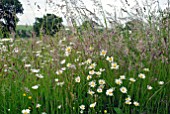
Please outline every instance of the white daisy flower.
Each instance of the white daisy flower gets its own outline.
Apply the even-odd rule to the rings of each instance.
[[[31,64],[25,64],[24,67],[27,68],[31,67]]]
[[[56,71],[57,76],[58,75],[61,75],[63,72],[63,70],[60,70]]]
[[[115,70],[119,69],[119,65],[115,62],[111,63],[111,69],[115,69]]]
[[[36,86],[32,86],[32,89],[38,89],[39,87],[39,85],[34,85]]]
[[[37,73],[41,70],[39,69],[31,69],[31,72],[36,73]]]
[[[133,78],[130,78],[128,79],[132,82],[133,82],[137,81]]]
[[[105,80],[101,79],[98,81],[100,85],[104,85],[106,83]]]
[[[55,82],[58,82],[60,80],[57,78],[56,77]]]
[[[102,93],[103,92],[102,88],[99,87],[97,90],[98,93]]]
[[[42,106],[40,104],[36,104],[36,108],[40,108]]]
[[[67,53],[71,53],[72,47],[68,46],[67,48],[66,46],[65,52]]]
[[[88,94],[93,95],[95,92],[91,90],[88,90]]]
[[[153,87],[149,85],[147,85],[147,88],[148,90],[152,90]]]
[[[113,88],[111,88],[107,90],[106,93],[107,96],[113,96],[113,91],[116,89]]]
[[[36,74],[36,77],[40,78],[44,78],[45,77],[41,74]]]
[[[140,104],[136,101],[135,101],[132,103],[136,106],[140,106]]]
[[[115,79],[115,83],[118,85],[121,85],[122,84],[122,80],[120,79]]]
[[[99,70],[100,72],[104,72],[106,70],[101,68]]]
[[[125,104],[129,104],[128,105],[132,104],[132,102],[127,100],[126,102],[125,100]]]
[[[67,63],[66,67],[67,66],[69,68],[70,68],[72,64],[71,63]]]
[[[145,72],[149,72],[149,68],[145,68],[143,69]]]
[[[87,59],[86,64],[91,64],[92,63],[92,59],[88,58],[90,59]]]
[[[122,93],[127,93],[127,91],[126,87],[121,87],[120,90]]]
[[[101,72],[99,71],[94,73],[99,76],[101,75]]]
[[[145,79],[146,75],[145,77],[145,74],[140,73],[138,76],[139,78],[144,79]]]
[[[22,112],[22,114],[30,114],[30,110],[28,109],[23,109]]]
[[[131,101],[131,97],[130,98],[129,94],[127,98],[124,99],[127,101]]]
[[[78,76],[75,78],[75,82],[80,83],[80,76]]]
[[[107,55],[106,60],[110,62],[110,63],[113,62],[113,57],[110,57],[108,56]]]
[[[94,108],[96,106],[96,102],[95,102],[91,104],[90,103],[90,108]]]
[[[59,106],[56,108],[61,109],[61,105],[57,105]]]
[[[87,68],[91,69],[95,69],[96,65],[96,63],[93,63]]]
[[[94,70],[90,70],[89,73],[91,75],[95,74],[95,71]]]
[[[89,80],[93,77],[90,75],[89,75],[87,76],[87,80]]]
[[[85,105],[81,105],[79,106],[81,110],[85,110]]]
[[[100,55],[105,57],[107,52],[106,50],[101,50]]]
[[[159,81],[158,83],[159,85],[163,85],[164,83],[164,81]]]
[[[120,78],[122,80],[126,79],[125,75],[121,75]]]
[[[66,60],[65,59],[61,61],[60,64],[65,64]]]
[[[93,88],[96,86],[96,82],[95,81],[91,81],[90,83],[89,81],[89,86]]]

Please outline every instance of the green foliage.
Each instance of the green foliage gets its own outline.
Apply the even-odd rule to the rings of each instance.
[[[40,36],[41,33],[47,35],[54,36],[56,32],[57,32],[63,27],[62,22],[63,22],[62,18],[57,16],[53,14],[48,14],[44,16],[42,17],[44,18],[36,18],[36,22],[34,23],[33,28],[36,33],[37,36]]]
[[[19,13],[23,13],[23,11],[22,4],[17,0],[1,0],[0,3],[0,24],[1,28],[0,30],[2,31],[3,35],[2,37],[9,37],[9,33],[12,33],[10,32],[15,31],[16,27],[16,24],[19,20],[17,16],[15,15]]]
[[[16,30],[16,37],[24,38],[28,38],[32,37],[33,31],[33,26],[23,25],[17,25]]]
[[[17,25],[16,28],[16,30],[22,30],[33,31],[33,26],[29,25]]]
[[[17,37],[24,38],[30,38],[32,34],[30,30],[17,30],[16,33]]]
[[[123,114],[122,110],[119,108],[115,107],[114,109],[116,113],[117,114]]]

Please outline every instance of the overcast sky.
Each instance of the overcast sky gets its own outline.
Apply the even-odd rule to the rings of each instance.
[[[60,1],[62,0],[18,0],[22,3],[24,10],[24,14],[20,15],[18,15],[20,20],[18,24],[21,25],[32,25],[35,21],[35,17],[41,17],[46,13],[53,13],[57,15],[57,16],[61,16],[63,17],[62,13],[60,13],[62,12],[58,10],[60,9],[56,9],[53,7],[49,6],[46,2],[46,1],[50,2],[51,1],[55,2],[57,4],[62,4],[64,3]],[[117,11],[120,11],[120,9],[122,6],[121,2],[120,2],[121,0],[105,0],[101,0],[104,10],[105,10],[109,12],[113,12],[112,8],[107,5],[110,4],[114,6],[115,8],[116,6]],[[93,6],[91,0],[82,0],[85,4],[88,9],[93,11]],[[162,8],[164,8],[166,5],[167,0],[159,0],[159,2]],[[131,7],[135,5],[135,0],[127,0],[129,2],[130,6]],[[137,0],[141,3],[138,5],[142,5],[142,1],[148,1],[146,0]],[[66,22],[64,19],[64,24],[66,24]],[[122,0],[123,1],[125,1],[126,0]]]

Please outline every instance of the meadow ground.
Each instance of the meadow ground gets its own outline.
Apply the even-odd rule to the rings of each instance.
[[[33,30],[33,26],[25,25],[17,25],[16,28],[16,30],[21,30],[32,31]]]
[[[137,39],[128,39],[117,32],[106,32],[96,35],[84,33],[84,35],[71,38],[65,35],[57,35],[56,38],[49,38],[45,37],[38,39],[19,39],[8,41],[1,41],[0,68],[1,72],[0,73],[0,114],[17,114],[21,113],[28,114],[28,113],[35,114],[77,114],[81,113],[90,114],[99,113],[114,114],[166,114],[170,113],[170,68],[168,51],[166,47],[158,47],[153,41],[151,46],[146,42],[140,37],[142,35],[134,37]],[[139,35],[135,33],[130,33],[130,36]],[[163,50],[162,54],[159,53]]]

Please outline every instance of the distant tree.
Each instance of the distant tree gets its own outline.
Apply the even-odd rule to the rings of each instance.
[[[16,37],[23,38],[30,38],[32,35],[32,31],[30,30],[16,30]]]
[[[56,32],[57,32],[63,27],[62,22],[63,22],[62,18],[57,16],[53,14],[48,14],[44,16],[42,17],[44,18],[36,18],[36,20],[33,26],[34,31],[35,31],[37,36],[40,36],[40,33],[47,35],[54,36]]]
[[[0,0],[0,24],[1,28],[0,28],[3,34],[3,37],[8,37],[11,32],[16,30],[16,24],[19,20],[17,16],[16,15],[16,14],[21,13],[21,14],[23,13],[23,9],[22,4],[18,1],[20,0]]]

